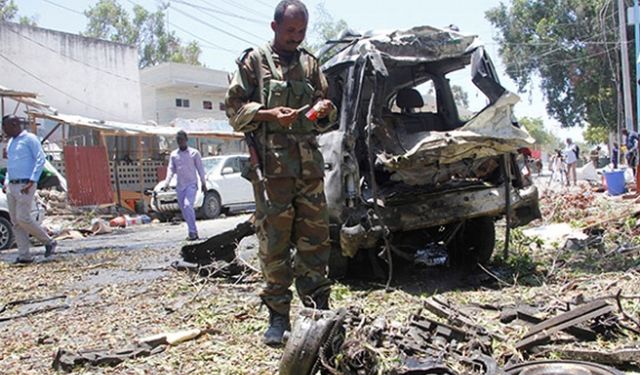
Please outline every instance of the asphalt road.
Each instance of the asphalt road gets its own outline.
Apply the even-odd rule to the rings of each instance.
[[[76,239],[60,240],[55,257],[61,258],[69,256],[88,254],[103,250],[126,251],[133,251],[147,248],[152,249],[180,249],[186,242],[187,230],[186,223],[181,222],[176,225],[168,223],[148,224],[136,225],[120,229],[114,229],[113,233]],[[233,228],[239,223],[248,219],[251,215],[243,214],[209,220],[203,220],[196,222],[201,240],[227,230]],[[0,262],[13,262],[17,256],[17,249],[13,248],[0,252]],[[31,250],[36,262],[49,261],[43,257],[44,251],[43,246],[34,245]]]

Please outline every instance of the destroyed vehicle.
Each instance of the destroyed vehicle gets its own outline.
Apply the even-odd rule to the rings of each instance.
[[[202,158],[203,166],[205,171],[207,184],[207,194],[203,193],[199,183],[194,206],[196,213],[200,219],[214,219],[224,212],[251,210],[255,209],[252,184],[241,176],[242,167],[248,162],[249,156],[244,154],[238,155],[229,155],[208,157]],[[167,216],[172,216],[180,212],[176,193],[177,175],[169,183],[169,188],[165,192],[165,181],[159,182],[152,191],[151,209]]]
[[[364,249],[378,249],[385,243],[405,259],[414,260],[432,252],[444,252],[444,260],[459,264],[489,261],[495,242],[495,221],[509,212],[509,227],[524,225],[540,216],[537,188],[526,183],[517,165],[518,149],[533,144],[533,138],[514,120],[513,107],[519,98],[501,86],[490,58],[475,36],[465,35],[453,30],[424,26],[405,31],[359,35],[348,32],[329,42],[319,51],[318,58],[326,62],[321,66],[329,83],[329,97],[339,108],[339,119],[335,130],[319,135],[319,143],[324,157],[326,196],[330,215],[333,250],[330,269],[334,275],[339,275],[347,257],[353,257]],[[482,96],[478,112],[461,115],[464,109],[455,100],[449,76],[466,68],[469,73],[462,79]],[[432,96],[431,107],[425,105],[423,96]],[[441,255],[431,258],[432,263],[443,263]]]

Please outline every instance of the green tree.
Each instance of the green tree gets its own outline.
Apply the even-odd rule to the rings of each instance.
[[[305,43],[305,48],[312,52],[316,52],[329,40],[336,39],[341,32],[348,29],[347,23],[342,19],[335,21],[333,17],[326,8],[324,2],[317,4],[315,12],[312,13],[311,24],[311,32]]]
[[[566,127],[587,123],[606,128],[615,128],[617,121],[616,59],[618,55],[615,32],[617,15],[614,11],[611,0],[511,0],[509,5],[502,4],[486,12],[486,17],[499,31],[496,39],[500,46],[500,53],[507,68],[507,73],[517,84],[521,92],[531,88],[532,77],[539,77],[542,89],[546,97],[548,113]]]
[[[15,17],[17,15],[18,9],[17,5],[15,4],[14,0],[0,0],[0,21],[12,21]]]
[[[604,143],[608,143],[609,137],[609,131],[607,128],[590,125],[589,123],[583,133],[584,138],[587,143],[591,145],[596,145]]]
[[[139,68],[155,65],[164,62],[177,62],[195,65],[201,65],[199,58],[202,51],[197,42],[185,44],[174,33],[167,30],[165,26],[167,4],[163,4],[155,12],[151,12],[138,5],[134,5],[132,18],[128,13],[116,0],[101,0],[84,12],[89,21],[83,35],[137,46],[139,55]]]
[[[541,148],[546,151],[551,151],[558,146],[557,145],[561,143],[561,140],[552,133],[545,129],[543,120],[539,117],[535,118],[525,117],[518,120],[519,124],[523,126],[530,134],[535,140],[535,143]]]
[[[451,90],[455,101],[458,106],[463,106],[461,107],[468,108],[469,106],[469,98],[468,93],[460,86],[455,84],[451,86]]]

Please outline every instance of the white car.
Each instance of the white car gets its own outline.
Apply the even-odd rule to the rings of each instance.
[[[9,248],[14,244],[15,240],[12,223],[11,223],[6,194],[0,189],[0,251]],[[36,196],[34,200],[32,208],[32,217],[37,221],[41,223],[44,218],[45,209],[43,205]]]
[[[249,162],[249,156],[244,154],[229,155],[208,157],[202,159],[206,177],[208,191],[204,195],[199,185],[194,207],[199,218],[208,219],[216,218],[224,211],[237,211],[255,209],[252,184],[241,176],[242,167]],[[160,181],[152,191],[151,207],[154,211],[169,215],[180,212],[175,189],[177,182],[175,175],[170,182],[168,191],[164,191],[165,181]]]

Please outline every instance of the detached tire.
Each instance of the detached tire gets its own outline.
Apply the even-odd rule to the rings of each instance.
[[[201,212],[201,216],[206,219],[212,219],[216,218],[220,215],[222,210],[221,201],[219,195],[215,192],[207,192],[204,199],[203,204],[200,210]]]
[[[340,245],[332,244],[331,249],[328,265],[328,277],[331,279],[340,279],[345,278],[348,270],[349,258],[343,255],[342,256]]]
[[[14,236],[12,224],[11,225],[10,221],[3,217],[0,217],[0,250],[8,249],[13,245],[14,241]]]
[[[491,259],[495,246],[495,224],[492,217],[481,217],[466,221],[449,245],[449,252],[452,264],[457,267],[473,267],[476,263],[485,264]]]

